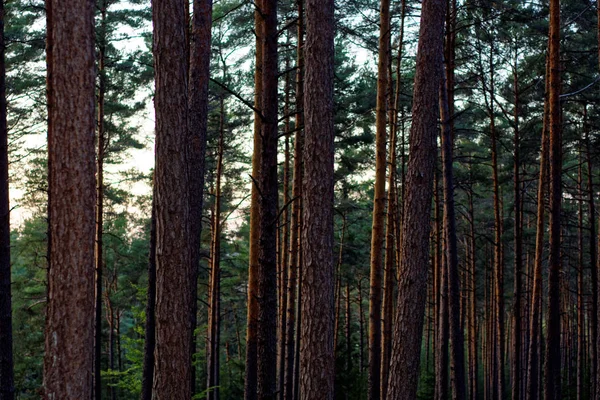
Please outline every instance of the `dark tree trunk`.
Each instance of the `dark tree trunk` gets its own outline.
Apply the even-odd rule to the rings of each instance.
[[[562,150],[560,106],[560,8],[559,0],[550,0],[550,7],[549,74],[549,136],[550,144],[549,148],[550,178],[550,219],[549,223],[550,239],[549,271],[548,280],[548,306],[546,347],[544,371],[544,400],[561,400],[561,357],[560,298],[561,250],[561,211],[562,189],[561,183],[562,167]]]
[[[68,399],[82,399],[91,397],[93,388],[93,357],[94,331],[93,318],[89,317],[94,314],[94,223],[95,191],[94,136],[95,126],[94,1],[50,0],[52,14],[49,40],[53,43],[50,61],[52,76],[50,80],[50,120],[48,151],[49,160],[50,213],[50,229],[52,233],[50,256],[49,289],[45,338],[44,385],[45,398]]]
[[[441,137],[444,201],[444,226],[446,269],[448,292],[449,334],[450,344],[450,363],[452,394],[452,398],[456,400],[465,400],[464,339],[464,335],[460,320],[460,283],[456,229],[456,221],[454,203],[453,152],[453,125],[451,121],[453,117],[453,83],[454,79],[453,38],[446,37],[446,79],[442,79],[440,87],[440,115],[442,123]],[[447,11],[453,21],[454,6]],[[454,24],[450,23],[447,28],[451,31]]]
[[[306,0],[307,33],[305,55],[306,65],[304,87],[304,115],[305,125],[303,197],[302,248],[303,261],[302,294],[302,318],[300,362],[300,395],[302,400],[333,400],[334,390],[334,372],[335,362],[333,345],[334,313],[333,209],[334,193],[334,108],[333,102],[334,66],[334,39],[335,29],[333,0]]]
[[[186,153],[188,132],[188,70],[185,2],[181,0],[154,0],[152,4],[154,52],[156,140],[155,144],[156,158],[155,172],[157,236],[156,249],[156,328],[155,371],[153,387],[153,399],[158,400],[191,398],[191,350],[192,327],[191,318],[193,289],[190,247],[190,221],[188,175],[188,167],[185,157],[178,156]]]
[[[5,45],[4,32],[4,2],[0,2],[0,400],[12,400],[14,396],[14,379],[12,325],[11,273],[10,254],[10,217],[9,194],[9,173],[7,117],[6,90]]]
[[[413,102],[413,122],[410,135],[411,147],[404,202],[404,217],[401,239],[401,259],[398,297],[394,328],[394,337],[388,386],[388,398],[400,400],[416,399],[423,323],[426,297],[429,251],[430,219],[433,177],[436,155],[436,139],[438,132],[436,112],[430,112],[438,105],[442,66],[444,20],[446,5],[446,0],[423,0]]]
[[[211,48],[212,0],[194,0],[191,27],[189,49],[189,57],[188,116],[188,137],[186,151],[190,200],[189,206],[190,232],[191,276],[192,292],[190,316],[192,329],[191,344],[191,349],[192,358],[196,347],[196,339],[193,333],[197,325],[197,284],[200,259],[203,202],[204,196],[205,166],[205,160],[207,133],[209,71]],[[190,382],[192,394],[195,393],[196,373],[195,367],[192,366]],[[189,13],[185,14],[189,19]]]

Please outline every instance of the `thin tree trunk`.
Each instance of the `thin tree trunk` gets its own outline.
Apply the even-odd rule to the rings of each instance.
[[[307,35],[305,55],[306,67],[304,86],[305,136],[304,159],[302,240],[303,268],[302,297],[302,318],[300,362],[300,395],[302,400],[332,400],[334,393],[334,375],[335,361],[333,345],[333,293],[334,274],[333,251],[334,152],[333,88],[334,80],[334,40],[335,32],[333,0],[306,0]]]
[[[298,40],[297,47],[296,92],[296,101],[294,155],[292,194],[293,200],[291,218],[289,254],[289,270],[287,286],[288,292],[286,310],[286,338],[284,384],[283,390],[284,400],[294,400],[294,386],[295,344],[294,333],[296,322],[296,294],[299,263],[301,214],[302,172],[303,145],[302,128],[303,124],[302,111],[299,109],[303,103],[303,59],[302,55],[303,47],[303,1],[297,1],[298,12],[297,33]]]
[[[386,176],[386,159],[387,99],[389,84],[388,66],[390,50],[390,0],[381,0],[379,44],[376,119],[375,179],[371,244],[370,271],[369,320],[369,359],[368,400],[379,400],[381,396],[381,359],[382,353],[381,342],[382,274],[383,245],[385,236],[384,225],[386,202],[385,184]]]
[[[364,320],[365,320],[363,312],[363,308],[362,285],[362,278],[358,280],[358,299],[357,299],[359,307],[359,354],[360,352],[359,359],[359,364],[360,374],[362,378],[364,370]]]
[[[185,2],[181,0],[154,0],[152,4],[154,35],[154,66],[156,86],[154,99],[156,120],[156,164],[155,171],[157,235],[156,252],[156,329],[155,370],[153,388],[153,400],[161,400],[191,397],[192,324],[191,317],[194,286],[190,278],[193,274],[191,254],[190,194],[188,184],[188,166],[185,157],[173,157],[173,154],[186,154],[188,132],[188,70]]]
[[[514,279],[513,315],[512,346],[512,363],[511,367],[512,375],[511,383],[512,395],[513,400],[521,400],[521,382],[522,378],[521,363],[522,346],[521,339],[521,325],[522,319],[521,314],[522,306],[521,302],[522,288],[523,252],[522,227],[521,192],[520,170],[521,166],[520,151],[519,110],[520,105],[519,100],[519,96],[517,54],[515,54],[515,63],[513,72],[514,112],[514,153],[513,157],[514,207]]]
[[[544,108],[540,158],[540,167],[537,196],[537,211],[536,234],[535,255],[534,259],[529,336],[528,372],[527,395],[527,400],[538,400],[540,396],[539,376],[541,371],[540,364],[542,336],[541,330],[542,286],[543,285],[542,268],[543,258],[545,209],[544,205],[545,193],[545,187],[548,174],[548,153],[549,149],[548,134],[549,102],[548,104],[549,82],[549,65],[547,61],[546,70],[546,79],[545,88],[546,96]]]
[[[585,318],[584,295],[584,257],[583,216],[583,203],[584,199],[583,186],[583,150],[580,141],[579,146],[579,163],[578,170],[577,191],[579,199],[578,202],[578,239],[577,252],[578,256],[577,271],[577,288],[576,292],[577,298],[577,305],[576,309],[577,315],[577,357],[576,388],[576,400],[583,400],[584,396],[584,377],[585,371],[584,356],[585,350],[584,346],[585,338]],[[584,104],[584,133],[585,131],[587,105]]]
[[[469,366],[469,400],[477,400],[479,394],[478,375],[478,361],[477,340],[478,336],[477,323],[477,286],[475,236],[475,228],[473,194],[472,189],[469,195],[469,224],[470,228],[469,233],[469,245],[470,261],[469,259],[470,268],[469,275],[470,279],[469,298],[470,296],[469,307],[469,336],[468,340],[469,346],[469,355],[470,359]]]
[[[102,300],[103,244],[103,218],[104,184],[103,180],[105,151],[107,146],[106,142],[104,118],[104,102],[106,87],[105,56],[106,44],[106,0],[100,2],[100,28],[98,34],[98,73],[97,121],[96,187],[95,234],[95,258],[94,262],[96,275],[95,280],[95,316],[94,369],[94,398],[98,400],[102,399],[101,362],[102,349]]]
[[[453,93],[454,70],[453,51],[453,38],[446,37],[446,45],[450,47],[446,49],[446,78],[442,78],[440,89],[440,115],[442,123],[441,140],[443,172],[444,207],[444,225],[446,269],[448,292],[449,333],[450,345],[450,363],[452,394],[452,398],[456,400],[464,400],[466,396],[465,391],[464,348],[464,335],[460,320],[460,282],[456,230],[456,221],[454,203],[453,152],[453,125],[451,121],[453,117]],[[450,22],[454,19],[453,15],[455,8],[450,6],[448,11]],[[448,30],[453,31],[454,23],[447,24]]]
[[[435,260],[438,277],[437,298],[437,312],[435,316],[437,323],[436,351],[435,364],[435,373],[436,377],[435,396],[435,400],[444,400],[449,398],[448,366],[449,364],[449,324],[448,301],[448,271],[446,259],[443,253],[445,246],[442,233],[443,229],[443,219],[440,215],[440,205],[442,202],[439,195],[439,180],[435,171],[434,187],[435,209],[436,216],[435,227],[435,234],[437,241],[435,246],[436,250]]]
[[[192,358],[196,348],[196,339],[193,333],[197,326],[197,292],[198,270],[200,263],[200,256],[205,174],[205,159],[207,136],[209,70],[211,49],[212,0],[193,0],[189,50],[189,69],[188,100],[189,104],[188,123],[188,138],[186,150],[190,199],[189,209],[190,221],[190,230],[191,276],[192,292],[190,316],[192,329],[191,344]],[[196,368],[192,365],[190,382],[192,394],[196,392]],[[189,19],[189,12],[185,15]]]
[[[1,2],[0,7],[0,400],[12,400],[14,396],[14,374],[12,328],[11,270],[10,257],[10,216],[9,193],[9,171],[7,116],[6,91],[6,79],[4,26],[4,2]]]
[[[549,136],[550,144],[549,148],[550,180],[550,219],[549,223],[550,239],[550,245],[548,285],[548,306],[546,348],[544,372],[544,400],[559,400],[561,396],[561,384],[560,313],[561,235],[561,211],[562,189],[561,183],[562,167],[562,150],[560,106],[560,19],[559,0],[550,0],[549,77]]]
[[[427,278],[429,259],[429,243],[433,174],[435,166],[436,152],[435,139],[438,133],[436,112],[430,112],[438,105],[442,66],[444,20],[446,4],[445,0],[423,0],[413,101],[413,123],[411,127],[410,141],[411,147],[407,178],[406,198],[404,200],[404,217],[401,239],[401,274],[398,285],[397,311],[394,324],[394,336],[388,386],[388,398],[400,400],[416,399],[423,323],[427,289]]]
[[[48,281],[49,286],[45,341],[44,376],[44,397],[69,400],[90,398],[93,388],[93,356],[94,332],[93,318],[94,308],[94,223],[95,191],[94,136],[95,126],[94,1],[50,0],[50,39],[52,46],[49,62],[51,74],[49,96],[51,105],[49,118],[50,124],[48,142],[50,206],[50,230],[52,234],[50,253],[50,264],[54,266],[49,272]],[[3,315],[7,316],[4,303]],[[11,277],[3,277],[3,283]]]
[[[261,113],[262,106],[261,95],[262,91],[263,51],[263,26],[264,22],[261,14],[262,0],[258,0],[255,4],[256,8],[254,12],[256,43],[255,67],[254,82],[255,87],[254,94],[254,106],[259,112],[255,112],[254,117],[253,153],[252,158],[252,176],[253,182],[251,192],[250,219],[249,256],[247,315],[246,350],[245,375],[245,385],[244,396],[245,400],[257,400],[258,379],[257,368],[257,340],[258,318],[259,252],[260,229],[259,222],[259,209],[260,193],[257,183],[260,173],[262,140],[261,135],[262,117]]]
[[[221,218],[220,214],[221,206],[221,178],[223,174],[223,166],[225,110],[223,96],[219,98],[220,106],[220,123],[215,187],[214,194],[215,201],[212,226],[211,271],[209,293],[208,337],[207,372],[207,387],[209,400],[219,400],[219,382],[220,373],[219,368],[220,350],[219,346],[220,312],[220,260],[221,238]]]

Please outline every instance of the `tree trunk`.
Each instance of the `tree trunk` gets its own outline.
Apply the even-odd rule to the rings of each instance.
[[[198,270],[200,262],[201,237],[205,174],[205,159],[207,135],[209,69],[211,49],[212,0],[194,0],[191,26],[189,50],[189,67],[188,100],[188,137],[186,150],[190,199],[189,207],[190,231],[191,276],[192,292],[190,316],[193,333],[197,325],[197,292]],[[196,373],[196,368],[192,365],[190,382],[192,394],[195,393]],[[196,348],[196,338],[192,333],[191,340],[192,358]],[[189,13],[185,14],[189,19]]]
[[[576,309],[577,315],[577,353],[576,390],[576,400],[583,400],[584,396],[584,378],[585,370],[584,357],[585,351],[584,347],[585,337],[585,333],[584,329],[585,325],[584,288],[584,265],[583,208],[584,195],[583,188],[583,151],[580,140],[578,151],[580,155],[578,169],[577,191],[578,197],[578,239],[577,252],[578,256],[577,271],[577,291],[576,289],[577,303]],[[586,132],[586,115],[587,105],[584,104],[584,132]]]
[[[406,195],[401,240],[401,256],[399,287],[388,389],[388,398],[401,400],[416,399],[423,323],[427,287],[427,278],[429,258],[429,241],[433,175],[436,156],[437,114],[430,111],[438,105],[442,66],[444,20],[446,4],[445,0],[423,0],[413,102],[413,122],[410,135],[411,148],[406,185]]]
[[[49,65],[52,75],[49,81],[51,87],[49,91],[51,108],[49,117],[50,125],[48,142],[50,203],[50,229],[52,233],[50,255],[49,288],[45,340],[44,377],[44,396],[48,398],[65,399],[83,399],[92,396],[94,327],[91,316],[94,312],[94,223],[95,191],[94,136],[95,126],[94,1],[50,0],[49,4],[52,13],[49,39],[53,44]]]
[[[288,292],[286,309],[286,347],[284,381],[284,400],[294,400],[295,336],[296,314],[296,295],[299,267],[299,260],[301,228],[301,208],[303,141],[302,133],[303,121],[303,114],[301,108],[303,104],[303,43],[304,39],[303,32],[303,1],[299,0],[297,4],[298,11],[297,34],[296,97],[294,156],[292,195],[293,200],[291,218],[289,254],[289,270],[287,288]],[[297,330],[296,335],[300,335]]]
[[[259,272],[259,250],[260,228],[259,210],[260,192],[256,182],[260,175],[262,139],[261,135],[262,117],[261,104],[263,60],[263,17],[261,16],[262,0],[255,2],[256,8],[254,13],[256,42],[255,68],[254,81],[255,86],[254,97],[254,107],[260,112],[255,112],[254,119],[253,151],[252,160],[252,176],[253,182],[251,192],[250,220],[249,257],[248,284],[247,327],[246,340],[245,385],[244,396],[246,400],[257,400],[258,379],[257,370],[257,338],[259,305],[258,300]]]
[[[210,275],[208,329],[207,380],[208,400],[219,400],[219,388],[220,376],[219,365],[220,355],[219,342],[220,320],[220,260],[221,238],[221,178],[223,174],[224,131],[225,117],[224,99],[222,95],[220,98],[220,123],[216,178],[214,194],[215,202],[213,215],[212,230],[211,268]]]
[[[105,54],[106,46],[106,11],[107,5],[105,0],[100,2],[100,28],[98,34],[98,72],[97,121],[96,187],[95,234],[95,258],[94,262],[96,275],[95,280],[95,317],[94,370],[94,399],[102,400],[101,364],[102,346],[102,300],[103,244],[103,218],[104,184],[103,180],[105,151],[107,146],[107,139],[105,134],[104,113],[104,102],[106,87]]]
[[[521,218],[522,214],[521,207],[521,191],[520,170],[521,166],[520,155],[519,106],[519,92],[517,68],[517,56],[515,53],[515,63],[513,73],[514,89],[514,154],[513,156],[514,194],[514,285],[513,310],[512,311],[513,318],[512,343],[511,388],[512,400],[521,400],[521,382],[522,378],[521,363],[522,350],[521,325],[522,321],[521,314],[522,306],[521,302],[522,282],[523,256],[522,223]]]
[[[176,155],[186,154],[188,130],[188,81],[185,3],[181,0],[154,0],[152,4],[154,33],[154,66],[156,85],[154,100],[156,125],[156,164],[155,171],[157,235],[156,252],[156,330],[155,371],[153,387],[153,400],[159,400],[191,397],[191,339],[193,334],[191,320],[193,293],[191,254],[188,168],[185,158]]]
[[[546,77],[545,90],[546,96],[544,108],[540,158],[540,167],[537,196],[537,212],[536,233],[535,256],[534,260],[529,335],[528,374],[527,393],[526,400],[538,400],[540,397],[540,389],[538,377],[541,371],[540,366],[541,345],[542,341],[541,327],[542,291],[543,280],[542,272],[544,237],[544,220],[545,208],[544,204],[545,194],[545,189],[548,173],[548,153],[549,149],[548,136],[548,129],[549,107],[548,97],[549,91],[549,65],[547,61],[546,70]]]
[[[386,203],[385,183],[386,173],[386,129],[387,101],[389,82],[388,66],[389,62],[390,32],[390,0],[381,0],[378,69],[376,117],[376,147],[375,151],[376,163],[371,244],[370,271],[369,324],[369,359],[368,400],[379,400],[381,396],[380,392],[381,386],[381,341],[382,273],[382,253],[385,234],[384,229],[384,222]]]
[[[277,395],[277,251],[276,245],[277,229],[277,218],[278,184],[277,177],[278,101],[277,18],[277,0],[263,0],[261,10],[263,20],[261,37],[263,41],[261,106],[262,120],[260,133],[261,138],[259,175],[257,181],[260,198],[258,206],[259,223],[258,272],[258,310],[257,347],[258,399],[275,399]]]
[[[334,393],[334,375],[335,361],[333,345],[334,313],[333,211],[334,191],[334,118],[333,97],[334,71],[334,39],[335,29],[333,0],[307,0],[306,5],[307,36],[305,54],[306,65],[304,87],[305,140],[304,145],[303,213],[302,234],[303,247],[302,318],[300,365],[300,395],[302,400],[332,400]]]
[[[469,400],[477,400],[479,394],[478,375],[478,359],[477,340],[478,336],[477,321],[477,286],[475,236],[474,201],[473,200],[474,195],[472,191],[469,194],[469,224],[470,228],[469,233],[469,251],[470,255],[469,259],[470,269],[469,274],[470,280],[469,287],[469,325],[468,329],[469,335],[468,339],[469,347],[469,355],[470,359],[469,366]]]
[[[560,17],[559,0],[550,0],[549,76],[549,121],[550,205],[550,219],[549,223],[550,239],[550,245],[548,285],[548,305],[546,347],[544,374],[544,400],[559,400],[561,396],[561,384],[560,313],[561,235],[561,211],[562,189],[561,185],[562,163],[562,157],[560,101]]]
[[[10,216],[9,193],[9,172],[7,116],[6,91],[6,81],[4,25],[4,2],[0,2],[0,137],[0,400],[12,400],[14,396],[14,374],[12,328],[11,270],[10,257]]]
[[[446,37],[445,79],[443,78],[440,87],[440,115],[442,123],[441,138],[443,173],[444,207],[444,224],[446,271],[448,291],[449,336],[450,342],[450,363],[452,394],[452,398],[456,400],[465,400],[464,337],[463,329],[461,324],[460,297],[460,278],[459,273],[454,200],[453,155],[453,125],[452,121],[454,105],[453,87],[454,77],[454,33],[454,7],[449,7],[448,12],[450,22],[447,26],[448,33]]]

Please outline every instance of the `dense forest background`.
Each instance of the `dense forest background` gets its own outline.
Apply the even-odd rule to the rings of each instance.
[[[551,213],[548,158],[541,150],[549,134],[548,87],[549,0],[448,0],[444,44],[446,115],[443,110],[433,187],[428,272],[417,398],[529,399],[529,385],[543,386],[547,336],[550,235],[546,220]],[[345,0],[335,2],[334,126],[334,334],[336,399],[384,399],[389,365],[401,261],[400,240],[409,156],[418,34],[422,5],[421,1]],[[95,13],[96,112],[102,122],[96,126],[96,169],[100,235],[96,282],[96,330],[94,399],[139,399],[143,381],[151,241],[154,122],[154,70],[152,46],[152,12],[148,0],[96,0]],[[254,181],[252,160],[255,116],[256,23],[254,1],[219,0],[212,2],[212,18],[202,219],[192,363],[193,398],[242,399],[247,373],[248,272],[251,261],[251,191]],[[589,0],[560,1],[560,121],[562,144],[559,306],[559,375],[562,399],[597,399],[598,274],[597,205],[600,176],[598,30],[597,3]],[[49,255],[46,42],[46,5],[40,0],[12,0],[3,2],[11,205],[10,248],[15,399],[36,399],[43,393],[44,349]],[[279,0],[277,15],[277,215],[277,397],[295,400],[299,394],[287,388],[288,376],[297,389],[301,314],[296,286],[302,278],[302,260],[292,254],[298,241],[296,175],[302,166],[297,146],[302,145],[301,89],[304,2]],[[448,144],[455,215],[449,225],[444,209],[446,193],[443,147]],[[458,337],[464,349],[460,369],[449,342]],[[456,264],[448,259],[448,228],[454,233]],[[456,396],[456,371],[462,369],[464,394]],[[437,117],[440,109],[437,103],[428,108]]]

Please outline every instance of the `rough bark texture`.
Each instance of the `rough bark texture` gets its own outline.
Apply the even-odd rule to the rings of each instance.
[[[188,85],[185,1],[181,0],[153,0],[152,5],[154,33],[155,98],[156,139],[155,143],[156,163],[155,171],[157,236],[156,249],[156,328],[155,371],[153,387],[154,400],[191,398],[191,344],[192,330],[190,317],[192,298],[191,268],[189,239],[190,235],[188,176],[186,161],[186,141],[188,133],[188,110],[187,95]]]
[[[549,135],[550,145],[549,149],[550,175],[550,219],[549,223],[550,239],[549,271],[548,280],[548,302],[546,348],[544,372],[544,400],[559,400],[561,396],[561,326],[560,302],[561,244],[561,210],[562,190],[561,185],[562,163],[562,155],[560,107],[560,17],[559,0],[550,0],[549,78]]]
[[[334,318],[333,204],[334,196],[334,127],[333,123],[334,41],[334,0],[307,0],[306,5],[307,30],[305,56],[306,66],[304,88],[305,144],[304,153],[303,208],[302,240],[303,244],[302,318],[300,365],[300,399],[305,400],[332,400],[334,393],[334,355],[333,340]]]
[[[277,0],[263,0],[261,11],[263,18],[263,64],[261,100],[263,118],[260,131],[262,138],[260,150],[260,173],[257,180],[260,197],[258,209],[259,219],[259,242],[258,257],[259,261],[258,276],[258,317],[257,340],[258,399],[275,399],[277,394],[276,375],[277,367],[277,215],[278,190],[277,169],[278,109],[277,18]]]
[[[384,226],[386,202],[385,182],[387,161],[386,156],[387,103],[389,82],[389,75],[388,70],[390,47],[390,0],[381,0],[378,67],[377,99],[376,106],[376,145],[375,153],[376,161],[371,244],[370,271],[369,320],[369,357],[368,400],[379,400],[381,385],[381,320],[382,298],[382,273],[383,247],[385,236]]]
[[[436,155],[436,138],[438,133],[437,114],[431,109],[437,109],[439,94],[442,62],[444,21],[446,5],[446,0],[423,0],[413,102],[413,122],[410,134],[410,154],[406,184],[405,211],[401,239],[401,261],[399,274],[397,311],[394,324],[394,335],[388,389],[388,398],[398,400],[411,400],[416,398],[418,380],[421,342],[426,297],[429,249],[430,219],[433,175]]]
[[[4,32],[4,2],[0,2],[0,400],[12,400],[14,396],[13,347],[12,332],[12,311],[11,288],[10,243],[10,217],[9,194],[9,174],[7,118],[6,91],[5,45]]]
[[[52,242],[50,251],[49,300],[47,311],[44,369],[44,390],[46,399],[78,399],[89,398],[92,393],[92,381],[94,330],[93,322],[94,306],[94,223],[95,191],[94,136],[95,126],[94,1],[52,0],[50,4],[52,15],[51,39],[54,44],[50,63],[52,67],[50,120],[52,133],[49,137],[48,152],[50,163],[49,175]]]

